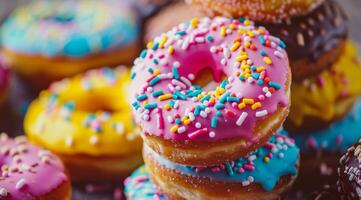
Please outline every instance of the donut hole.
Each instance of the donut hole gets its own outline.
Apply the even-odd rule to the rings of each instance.
[[[212,69],[208,67],[204,68],[197,73],[194,80],[193,81],[194,84],[198,85],[203,88],[204,91],[210,91],[216,89],[220,82],[215,79],[214,73]],[[226,75],[223,73],[222,72],[221,77],[222,80],[226,78]]]

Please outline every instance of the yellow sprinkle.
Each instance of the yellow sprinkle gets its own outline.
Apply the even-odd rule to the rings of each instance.
[[[249,98],[244,98],[243,101],[243,103],[251,105],[254,104],[254,100]]]
[[[245,47],[248,48],[250,47],[251,43],[249,41],[245,41],[244,44]]]
[[[185,124],[183,125],[188,125],[192,122],[191,121],[190,119],[186,119],[186,121],[185,119],[183,123]]]
[[[267,156],[264,157],[264,162],[268,163],[270,160],[271,159]]]
[[[159,69],[155,69],[153,72],[153,73],[155,76],[160,74],[161,73]]]
[[[198,27],[196,26],[198,25],[200,21],[199,18],[193,18],[190,23],[191,23],[192,28]]]
[[[168,48],[168,52],[169,54],[173,54],[174,52],[174,47],[173,46],[169,46]]]
[[[173,133],[176,133],[178,129],[178,125],[173,125],[175,126],[171,127],[170,131]]]
[[[253,32],[249,30],[250,31],[247,31],[248,36],[252,38],[254,37],[254,33]]]
[[[265,28],[261,27],[258,28],[258,33],[260,34],[264,34],[265,32]]]
[[[161,43],[160,41],[159,48],[163,49],[161,48],[163,48],[165,43],[167,42],[168,38],[167,34],[166,36],[165,34],[162,38]]]
[[[265,69],[265,67],[261,66],[262,67],[258,67],[256,70],[258,73],[264,71]]]
[[[239,29],[238,31],[239,35],[240,33],[241,35],[245,33],[245,30],[243,29]]]
[[[261,107],[263,105],[259,102],[257,102],[255,103],[251,106],[252,111],[253,110],[255,110]]]
[[[248,73],[244,75],[245,79],[248,79],[250,76],[250,74]]]
[[[245,20],[244,23],[244,25],[248,26],[251,25],[251,21],[247,20]]]
[[[213,103],[215,102],[215,100],[212,96],[212,99],[211,97],[209,101]]]
[[[229,27],[232,31],[233,30],[236,28],[235,24],[230,24]]]
[[[268,56],[264,57],[264,62],[269,65],[272,64],[272,60],[268,57],[266,57]]]
[[[146,46],[148,50],[149,49],[152,48],[152,47],[154,43],[155,42],[151,41],[149,42],[148,42]]]
[[[161,101],[167,100],[172,98],[172,94],[165,94],[160,96],[157,98]],[[167,103],[166,105],[168,105]]]
[[[244,60],[248,59],[248,55],[246,54],[244,54],[236,57],[236,61],[240,62]]]
[[[172,107],[168,104],[165,104],[164,106],[164,110],[165,108],[168,112],[171,108]]]
[[[144,101],[143,103],[143,107],[144,106],[148,104],[148,101]]]
[[[226,36],[226,28],[227,27],[223,26],[222,25],[220,34],[222,37]]]
[[[246,104],[244,103],[240,103],[239,105],[238,103],[238,108],[241,109],[245,108],[246,106]]]
[[[233,51],[233,52],[237,50],[241,45],[241,43],[237,41],[232,45],[231,49],[230,47],[231,51]]]
[[[197,97],[197,99],[200,99],[204,97],[204,95],[203,94],[199,94]]]

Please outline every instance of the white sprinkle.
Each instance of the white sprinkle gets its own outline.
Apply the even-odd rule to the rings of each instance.
[[[7,197],[8,193],[8,192],[5,188],[1,188],[0,186],[0,197]]]
[[[233,65],[233,67],[238,69],[240,67],[240,63],[239,62],[235,62]]]
[[[178,133],[182,133],[185,132],[186,128],[183,126],[181,127],[179,127],[177,131]]]
[[[227,65],[227,60],[223,58],[224,59],[221,59],[220,63],[223,65]]]
[[[189,87],[193,86],[192,85],[192,84],[187,78],[182,76],[182,77],[179,78]]]
[[[179,106],[179,101],[175,101],[174,104],[173,108],[174,107],[176,110]]]
[[[195,119],[195,118],[194,114],[190,112],[188,116],[191,121],[194,121]]]
[[[209,131],[209,137],[214,138],[215,136],[215,132],[211,131],[210,133]]]
[[[188,75],[188,77],[190,80],[194,80],[195,79],[195,75],[191,73]]]
[[[282,152],[278,154],[279,158],[284,158],[284,154]]]
[[[262,91],[266,93],[267,92],[269,91],[268,87],[264,87],[263,86]]]
[[[67,136],[69,137],[66,137],[65,142],[65,144],[69,147],[73,146],[73,138],[71,136]]]
[[[254,177],[253,176],[249,176],[248,179],[248,180],[250,183],[254,182]]]
[[[244,112],[242,112],[242,113],[236,122],[236,125],[241,126],[245,120],[248,115],[248,113]]]
[[[263,117],[267,115],[268,113],[268,111],[267,110],[264,110],[256,112],[256,117]]]
[[[90,144],[95,145],[99,142],[99,140],[97,136],[96,135],[92,135],[94,136],[91,136],[89,140]]]
[[[197,128],[201,128],[201,124],[198,122],[196,123],[195,124],[196,129]]]
[[[19,190],[24,187],[26,183],[26,179],[23,178],[19,180],[16,184],[16,189]]]
[[[254,79],[251,77],[250,76],[247,80],[248,83],[253,83]]]
[[[217,52],[217,48],[214,46],[213,45],[210,49],[210,50],[212,53],[216,53]]]
[[[173,123],[174,121],[172,117],[170,116],[168,116],[167,119],[169,123]]]
[[[153,92],[153,88],[151,87],[147,87],[147,92]]]
[[[228,48],[226,47],[224,47],[223,50],[223,56],[227,59],[229,59],[231,56],[231,54]]]
[[[179,86],[184,89],[186,89],[186,85],[183,83],[175,79],[172,79],[171,83],[172,81],[172,85],[173,84],[177,86]]]
[[[242,186],[244,186],[244,187],[249,185],[251,183],[248,181],[242,181]]]
[[[176,60],[173,64],[174,67],[179,68],[180,67],[180,63],[177,61]]]
[[[157,76],[161,79],[165,79],[169,78],[169,74],[160,74]],[[172,73],[171,76],[172,78]]]
[[[272,93],[270,92],[266,92],[265,96],[268,98],[270,98],[272,95]]]
[[[284,58],[283,54],[279,51],[275,51],[274,54],[275,56],[280,58]]]
[[[205,41],[206,40],[202,37],[196,37],[195,40],[197,43],[204,43]]]
[[[142,119],[146,121],[148,121],[150,118],[150,116],[146,114],[144,114],[143,116],[142,114]]]
[[[207,113],[205,111],[201,111],[200,114],[201,117],[206,118],[207,117]]]
[[[253,161],[258,157],[256,155],[252,155],[251,156],[250,155],[248,159],[249,161]]]

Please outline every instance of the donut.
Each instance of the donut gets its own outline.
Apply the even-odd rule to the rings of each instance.
[[[72,177],[76,182],[91,181],[114,181],[127,176],[138,166],[142,163],[141,152],[141,139],[139,135],[139,131],[132,122],[131,113],[126,96],[130,79],[130,71],[123,67],[119,67],[114,70],[107,68],[92,70],[72,78],[57,82],[52,84],[49,89],[42,92],[38,98],[33,101],[30,105],[24,121],[24,129],[26,134],[31,142],[50,150],[58,155],[64,162],[69,170]]]
[[[285,127],[289,132],[294,133],[300,132],[303,133],[318,131],[327,127],[334,122],[343,118],[352,108],[354,103],[358,98],[361,93],[361,81],[359,78],[361,75],[361,64],[360,59],[357,54],[357,50],[352,42],[347,41],[345,51],[339,60],[328,70],[326,70],[316,77],[307,79],[301,82],[293,82],[291,89],[292,93],[291,98],[292,105],[290,109],[290,113],[285,125]]]
[[[361,153],[360,155],[361,149],[361,140],[359,140],[359,141],[348,149],[347,153],[344,154],[340,160],[340,162],[338,170],[338,188],[341,193],[346,196],[347,199],[351,200],[355,199],[360,199],[361,197],[361,172],[360,168],[361,160]]]
[[[278,37],[286,43],[292,71],[293,80],[297,81],[301,81],[305,79],[319,74],[334,64],[342,54],[348,34],[348,17],[340,5],[336,2],[332,0],[327,0],[310,13],[304,16],[297,16],[282,20],[282,23],[259,23],[265,26],[272,34]]]
[[[361,137],[360,129],[361,119],[361,101],[359,100],[354,106],[352,110],[342,119],[333,123],[328,127],[321,130],[310,133],[302,134],[298,133],[291,136],[295,139],[297,145],[300,147],[302,155],[301,160],[300,175],[296,183],[298,185],[306,190],[314,190],[324,184],[333,184],[337,181],[336,176],[338,164],[338,160],[345,151]],[[311,181],[310,177],[314,177],[317,176],[318,178]]]
[[[6,99],[8,95],[8,90],[10,78],[10,73],[8,65],[6,64],[4,59],[2,55],[0,53],[0,105],[2,105]]]
[[[142,165],[142,166],[135,170],[124,182],[124,192],[127,200],[136,200],[140,199],[145,200],[155,200],[153,199],[162,200],[166,200],[170,199],[163,194],[161,192],[154,184],[151,180],[147,171],[144,165]]]
[[[173,1],[174,0],[127,0],[132,3],[140,15],[141,16],[147,20],[148,17],[150,17],[158,12]]]
[[[173,162],[182,164],[201,165],[215,165],[247,155],[269,139],[281,125],[288,114],[291,77],[287,54],[282,41],[268,34],[267,30],[253,26],[251,21],[217,17],[212,19],[208,18],[195,18],[174,28],[168,32],[148,43],[148,49],[142,51],[140,57],[136,59],[131,75],[132,80],[130,94],[134,117],[137,124],[142,130],[142,136],[145,143],[152,149]],[[208,87],[206,79],[213,79],[218,84]]]
[[[192,5],[197,6],[211,16],[218,15],[230,17],[246,17],[250,19],[255,21],[272,22],[279,22],[283,19],[288,18],[294,16],[304,15],[308,13],[314,9],[324,1],[322,0],[271,0],[273,1],[265,0],[186,0],[186,2]]]
[[[145,24],[145,41],[148,41],[152,40],[156,37],[169,30],[175,26],[183,22],[188,21],[196,17],[204,17],[204,14],[194,7],[188,5],[182,0],[176,0],[175,2],[167,6],[155,15],[148,19]]]
[[[343,199],[343,196],[338,192],[336,187],[335,186],[325,185],[323,188],[314,192],[309,196],[306,198],[309,200],[324,200],[339,199]]]
[[[115,66],[121,64],[130,64],[138,52],[138,43],[139,29],[136,15],[129,5],[120,1],[110,1],[104,2],[96,1],[83,0],[79,1],[38,1],[28,5],[16,9],[5,21],[1,28],[0,37],[3,43],[3,52],[10,64],[19,75],[32,84],[37,87],[46,88],[50,82],[74,75],[87,69],[108,66]]]
[[[66,172],[66,170],[60,159],[48,151],[38,148],[28,143],[25,137],[21,136],[11,140],[6,134],[2,133],[0,136],[0,197],[1,200],[41,199],[48,200],[65,200],[70,199],[71,187],[70,180]]]
[[[299,154],[299,150],[292,139],[280,133],[277,133],[269,139],[265,145],[246,156],[225,163],[220,165],[210,166],[191,166],[174,163],[158,154],[145,144],[143,148],[143,157],[151,178],[154,182],[164,194],[172,199],[263,199],[277,199],[289,189],[297,175]]]

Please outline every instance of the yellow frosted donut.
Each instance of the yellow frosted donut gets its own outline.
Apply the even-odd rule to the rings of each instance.
[[[345,51],[339,60],[333,65],[331,69],[325,71],[317,77],[307,79],[302,82],[297,82],[292,84],[292,94],[291,96],[292,104],[287,124],[297,130],[302,127],[303,132],[308,129],[320,128],[320,126],[325,126],[336,120],[341,118],[351,109],[354,102],[359,96],[361,92],[361,62],[357,55],[357,50],[352,42],[347,41]]]
[[[278,22],[283,19],[287,18],[291,16],[302,15],[306,14],[312,10],[325,0],[186,0],[187,3],[198,6],[209,14],[212,15],[221,15],[231,17],[246,17],[250,19],[255,21],[270,22]]]
[[[79,75],[69,79],[65,79],[59,82],[52,84],[48,90],[43,91],[37,99],[32,102],[26,115],[24,125],[24,129],[31,142],[44,147],[58,154],[64,161],[70,171],[72,177],[76,180],[115,180],[125,176],[142,162],[141,155],[141,140],[133,123],[127,101],[127,87],[130,77],[129,71],[126,68],[120,67],[114,70],[107,68],[89,71],[83,75]]]

